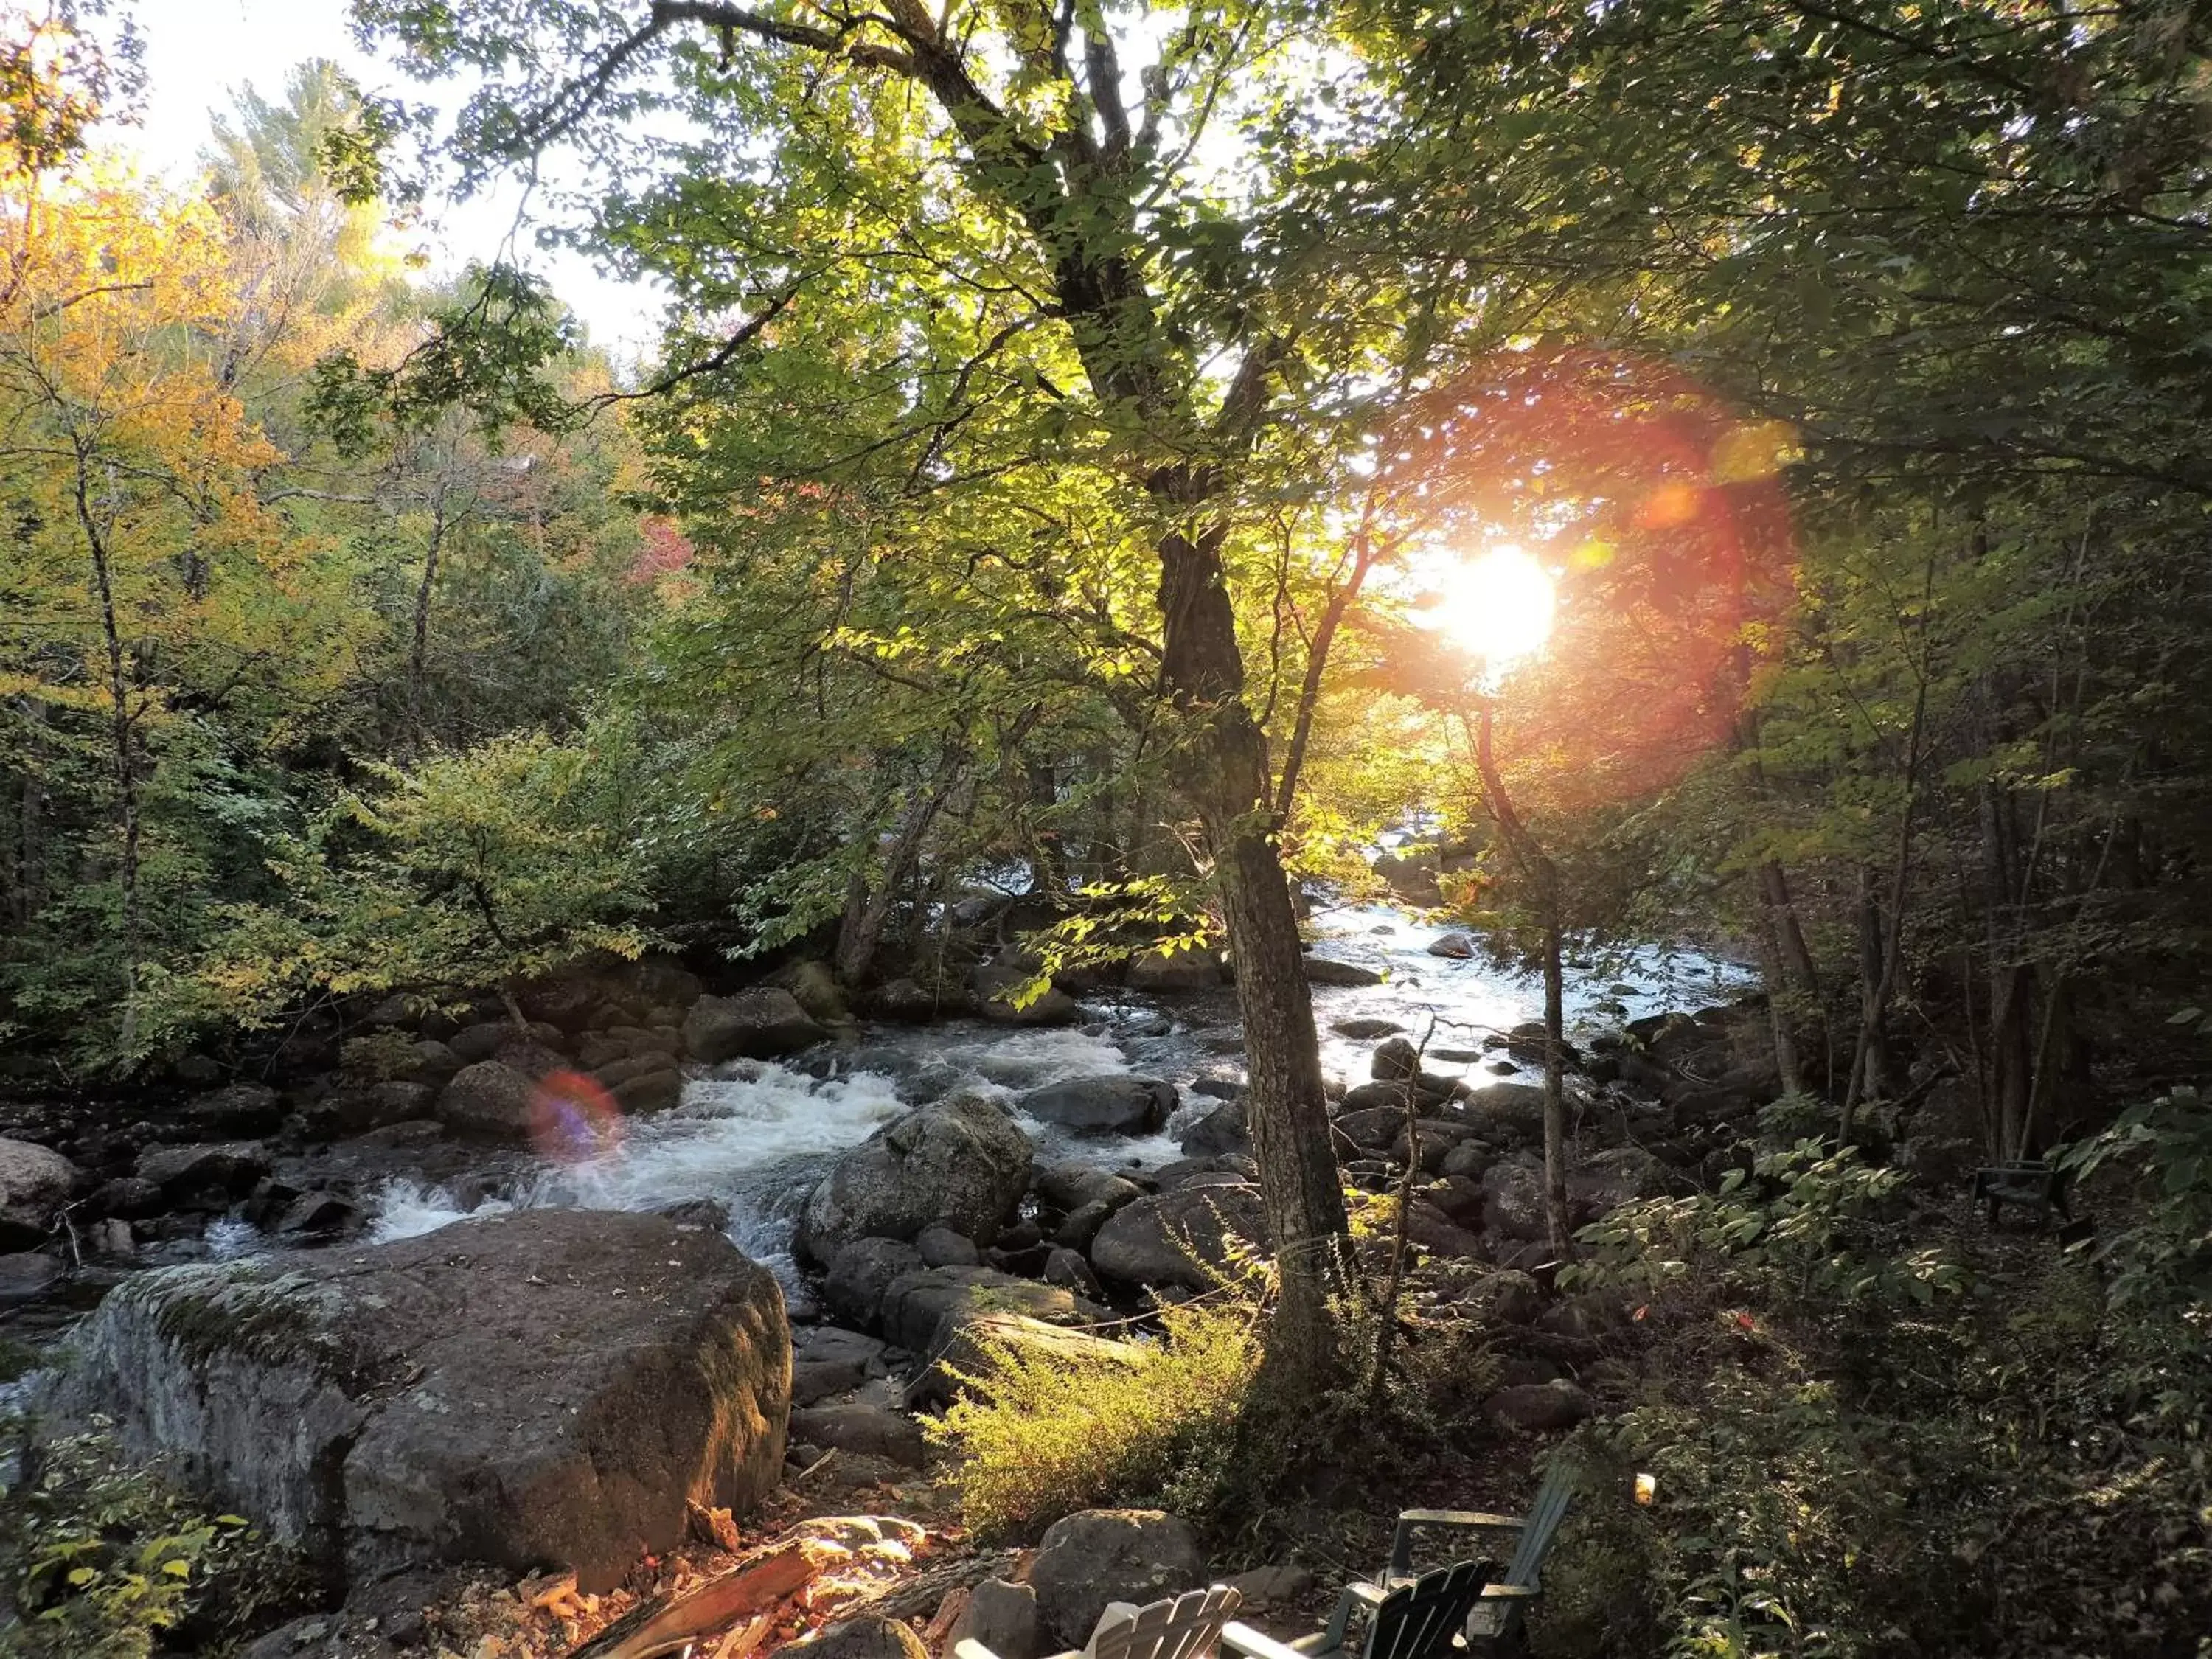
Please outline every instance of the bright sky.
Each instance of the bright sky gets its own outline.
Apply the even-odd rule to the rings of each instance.
[[[273,101],[281,101],[288,71],[313,56],[331,58],[368,90],[398,93],[414,102],[436,100],[435,89],[416,86],[353,46],[344,0],[141,0],[135,10],[145,46],[148,84],[143,126],[115,134],[121,144],[139,148],[149,169],[180,183],[193,174],[215,112],[229,110],[232,89],[248,84]],[[650,289],[601,276],[584,257],[538,250],[527,228],[514,232],[518,192],[510,187],[461,204],[434,204],[414,236],[441,272],[498,256],[511,236],[522,263],[550,276],[560,296],[585,320],[592,338],[624,359],[647,352],[657,342],[661,304]]]

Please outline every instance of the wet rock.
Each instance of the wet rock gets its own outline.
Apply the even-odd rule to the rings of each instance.
[[[1253,1251],[1265,1250],[1265,1215],[1256,1187],[1239,1185],[1185,1186],[1128,1204],[1107,1221],[1091,1246],[1091,1263],[1104,1280],[1130,1287],[1176,1286],[1195,1291],[1211,1288],[1214,1281],[1206,1270],[1227,1267],[1232,1239]]]
[[[1034,1587],[994,1577],[977,1584],[948,1637],[948,1652],[956,1650],[962,1640],[975,1640],[1000,1659],[1042,1659],[1046,1650]]]
[[[1609,1148],[1593,1156],[1583,1167],[1571,1171],[1568,1177],[1569,1200],[1577,1224],[1600,1218],[1621,1205],[1663,1193],[1667,1184],[1667,1171],[1656,1158],[1638,1146]]]
[[[1241,1077],[1227,1076],[1205,1076],[1194,1079],[1189,1085],[1190,1092],[1197,1096],[1222,1101],[1240,1100],[1247,1091],[1247,1085]]]
[[[1449,959],[1469,959],[1476,955],[1478,947],[1473,938],[1466,933],[1455,931],[1443,933],[1429,944],[1426,948],[1427,954]]]
[[[884,1459],[912,1468],[920,1468],[927,1462],[927,1445],[921,1426],[904,1414],[866,1403],[848,1403],[799,1409],[791,1413],[789,1432],[792,1438],[824,1448]]]
[[[1554,1380],[1547,1382],[1522,1384],[1499,1389],[1484,1401],[1485,1413],[1500,1427],[1526,1432],[1553,1432],[1572,1427],[1590,1415],[1595,1405],[1586,1392],[1571,1382]]]
[[[1345,1091],[1340,1108],[1346,1113],[1386,1108],[1402,1112],[1407,1087],[1411,1086],[1418,1109],[1428,1113],[1452,1101],[1463,1089],[1458,1079],[1422,1072],[1406,1080],[1366,1082]]]
[[[248,1137],[271,1133],[281,1121],[283,1112],[276,1090],[263,1084],[246,1080],[190,1099],[179,1109],[179,1115],[198,1133],[213,1136]]]
[[[618,1108],[629,1115],[649,1115],[672,1109],[681,1103],[684,1084],[680,1072],[664,1066],[629,1076],[612,1087],[611,1092]]]
[[[902,1275],[918,1271],[927,1266],[917,1249],[908,1243],[879,1237],[863,1237],[839,1249],[830,1261],[822,1288],[823,1303],[841,1316],[864,1326],[874,1324],[887,1290]]]
[[[85,1235],[88,1249],[97,1257],[110,1261],[127,1263],[136,1259],[137,1250],[134,1233],[130,1223],[120,1218],[110,1217],[87,1224]]]
[[[1063,1324],[990,1308],[966,1307],[948,1315],[923,1351],[927,1357],[906,1389],[905,1401],[910,1409],[936,1409],[950,1403],[960,1390],[959,1376],[975,1376],[984,1368],[988,1352],[1012,1350],[1027,1358],[1063,1366],[1116,1364],[1135,1368],[1146,1363],[1146,1354],[1133,1344],[1113,1341]]]
[[[1312,955],[1304,957],[1305,975],[1310,984],[1320,986],[1362,987],[1378,985],[1385,982],[1382,973],[1354,964]]]
[[[695,1002],[684,1020],[683,1030],[687,1053],[696,1060],[709,1063],[738,1058],[772,1059],[795,1053],[824,1039],[827,1033],[787,989],[761,985],[727,997],[702,997]]]
[[[1093,1510],[1070,1515],[1046,1529],[1032,1562],[1030,1577],[1045,1636],[1063,1649],[1081,1647],[1109,1602],[1120,1601],[1140,1605],[1206,1584],[1208,1567],[1190,1528],[1180,1519],[1156,1510]]]
[[[1404,1028],[1400,1023],[1385,1018],[1362,1017],[1340,1020],[1332,1024],[1330,1030],[1338,1035],[1354,1041],[1364,1041],[1386,1036],[1402,1032]]]
[[[1405,1036],[1394,1036],[1379,1044],[1370,1056],[1370,1076],[1379,1082],[1399,1082],[1413,1079],[1420,1070],[1421,1054],[1414,1043]]]
[[[511,1018],[483,1020],[461,1029],[447,1040],[448,1048],[465,1066],[494,1058],[507,1045],[520,1041],[531,1041],[550,1048],[562,1042],[563,1034],[550,1024],[518,1027]]]
[[[792,1397],[794,1406],[810,1406],[823,1399],[860,1387],[884,1352],[885,1343],[859,1332],[828,1326],[795,1327],[792,1334],[793,1347]]]
[[[1201,990],[1218,987],[1224,981],[1220,959],[1215,953],[1200,949],[1186,949],[1175,951],[1151,951],[1134,957],[1129,963],[1126,981],[1131,988],[1146,992],[1172,994]]]
[[[1028,1115],[1085,1134],[1131,1135],[1149,1133],[1162,1126],[1178,1102],[1174,1085],[1159,1080],[1119,1074],[1103,1074],[1067,1079],[1025,1092],[1019,1098],[1019,1109]]]
[[[341,1195],[329,1191],[312,1191],[292,1199],[276,1222],[274,1231],[283,1236],[330,1235],[349,1231],[357,1226],[362,1218],[356,1206]]]
[[[664,1553],[683,1537],[688,1503],[744,1511],[775,1486],[781,1470],[787,1404],[789,1343],[777,1281],[724,1239],[646,1215],[544,1208],[499,1216],[383,1245],[262,1256],[138,1273],[109,1295],[77,1337],[78,1360],[53,1401],[62,1422],[105,1413],[135,1453],[168,1453],[179,1474],[357,1584],[416,1563],[480,1560],[513,1571],[569,1566],[586,1591],[611,1588],[647,1553]]]
[[[169,1202],[222,1200],[250,1191],[255,1182],[269,1173],[270,1164],[265,1150],[259,1142],[237,1141],[149,1148],[140,1155],[136,1166],[136,1176],[157,1186]]]
[[[1205,1157],[1249,1151],[1250,1144],[1246,1125],[1245,1106],[1241,1100],[1232,1100],[1211,1112],[1191,1126],[1182,1137],[1179,1148],[1186,1157]]]
[[[830,966],[818,960],[806,959],[787,963],[769,976],[769,984],[788,991],[808,1016],[824,1026],[850,1024],[852,1016]]]
[[[489,1059],[465,1066],[440,1095],[437,1104],[437,1118],[453,1133],[474,1138],[514,1141],[526,1140],[531,1134],[538,1090],[532,1077],[502,1059]]]
[[[996,1246],[987,1249],[982,1254],[985,1263],[1000,1271],[1020,1278],[1042,1279],[1054,1246],[1041,1241],[1015,1249]]]
[[[973,1241],[942,1224],[924,1227],[912,1241],[925,1265],[929,1267],[975,1266],[981,1262],[981,1252]]]
[[[939,1222],[981,1244],[993,1243],[1028,1188],[1032,1149],[1029,1137],[996,1105],[975,1096],[957,1096],[907,1114],[842,1155],[810,1197],[795,1239],[796,1249],[809,1261],[825,1263],[842,1244],[860,1237],[911,1239],[926,1226]]]
[[[89,1207],[100,1214],[131,1218],[141,1218],[155,1213],[162,1206],[161,1188],[157,1182],[137,1176],[115,1177],[101,1184],[92,1195]]]
[[[680,1228],[696,1228],[718,1233],[726,1232],[731,1218],[728,1206],[719,1200],[703,1197],[680,1200],[658,1206],[652,1212],[674,1223]]]
[[[0,1243],[27,1244],[37,1242],[52,1230],[79,1179],[79,1170],[68,1158],[42,1146],[18,1139],[0,1139]]]
[[[38,1300],[58,1288],[64,1275],[64,1266],[58,1258],[43,1253],[0,1254],[0,1307],[11,1307]]]
[[[986,1267],[922,1268],[899,1276],[887,1287],[880,1308],[881,1328],[890,1343],[920,1353],[928,1352],[946,1316],[989,1310],[1012,1310],[1051,1324],[1073,1321],[1078,1312],[1072,1292]]]
[[[911,978],[898,978],[876,988],[866,999],[865,1006],[871,1017],[889,1023],[924,1024],[939,1017],[940,998]]]

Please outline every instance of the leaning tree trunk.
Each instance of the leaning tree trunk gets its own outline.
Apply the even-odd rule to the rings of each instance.
[[[1174,703],[1196,725],[1180,756],[1178,783],[1199,814],[1212,857],[1233,958],[1247,1047],[1247,1126],[1260,1171],[1264,1210],[1278,1263],[1279,1296],[1268,1346],[1268,1364],[1279,1378],[1315,1378],[1333,1367],[1338,1355],[1328,1300],[1338,1282],[1346,1218],[1325,1104],[1317,1037],[1291,892],[1276,848],[1264,735],[1242,700],[1243,671],[1219,555],[1225,531],[1215,526],[1195,533],[1171,532],[1160,542],[1164,681]]]

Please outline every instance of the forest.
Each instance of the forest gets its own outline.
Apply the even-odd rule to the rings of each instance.
[[[231,99],[188,176],[148,172],[124,144],[145,76],[125,0],[0,1],[0,1654],[739,1655],[823,1643],[830,1658],[1045,1658],[1121,1605],[1228,1583],[1251,1626],[1299,1636],[1384,1554],[1400,1509],[1529,1510],[1527,1607],[1446,1644],[1553,1656],[2212,1656],[2212,11],[2185,0],[345,0],[379,85],[319,59]],[[440,270],[416,232],[428,206],[545,170],[532,228],[500,261]],[[665,307],[642,361],[596,343],[532,252],[578,249]],[[579,1421],[432,1454],[385,1401],[424,1376],[481,1414],[556,1401]],[[593,1497],[544,1470],[581,1434]],[[1223,1653],[1282,1659],[1273,1638],[1230,1624]]]

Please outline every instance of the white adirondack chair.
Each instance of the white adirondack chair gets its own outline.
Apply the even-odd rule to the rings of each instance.
[[[1211,1659],[1224,1626],[1241,1607],[1241,1594],[1227,1586],[1217,1585],[1139,1607],[1120,1604],[1109,1605],[1085,1647],[1055,1657],[1059,1659]],[[955,1659],[1000,1659],[990,1648],[971,1638],[956,1644]]]

